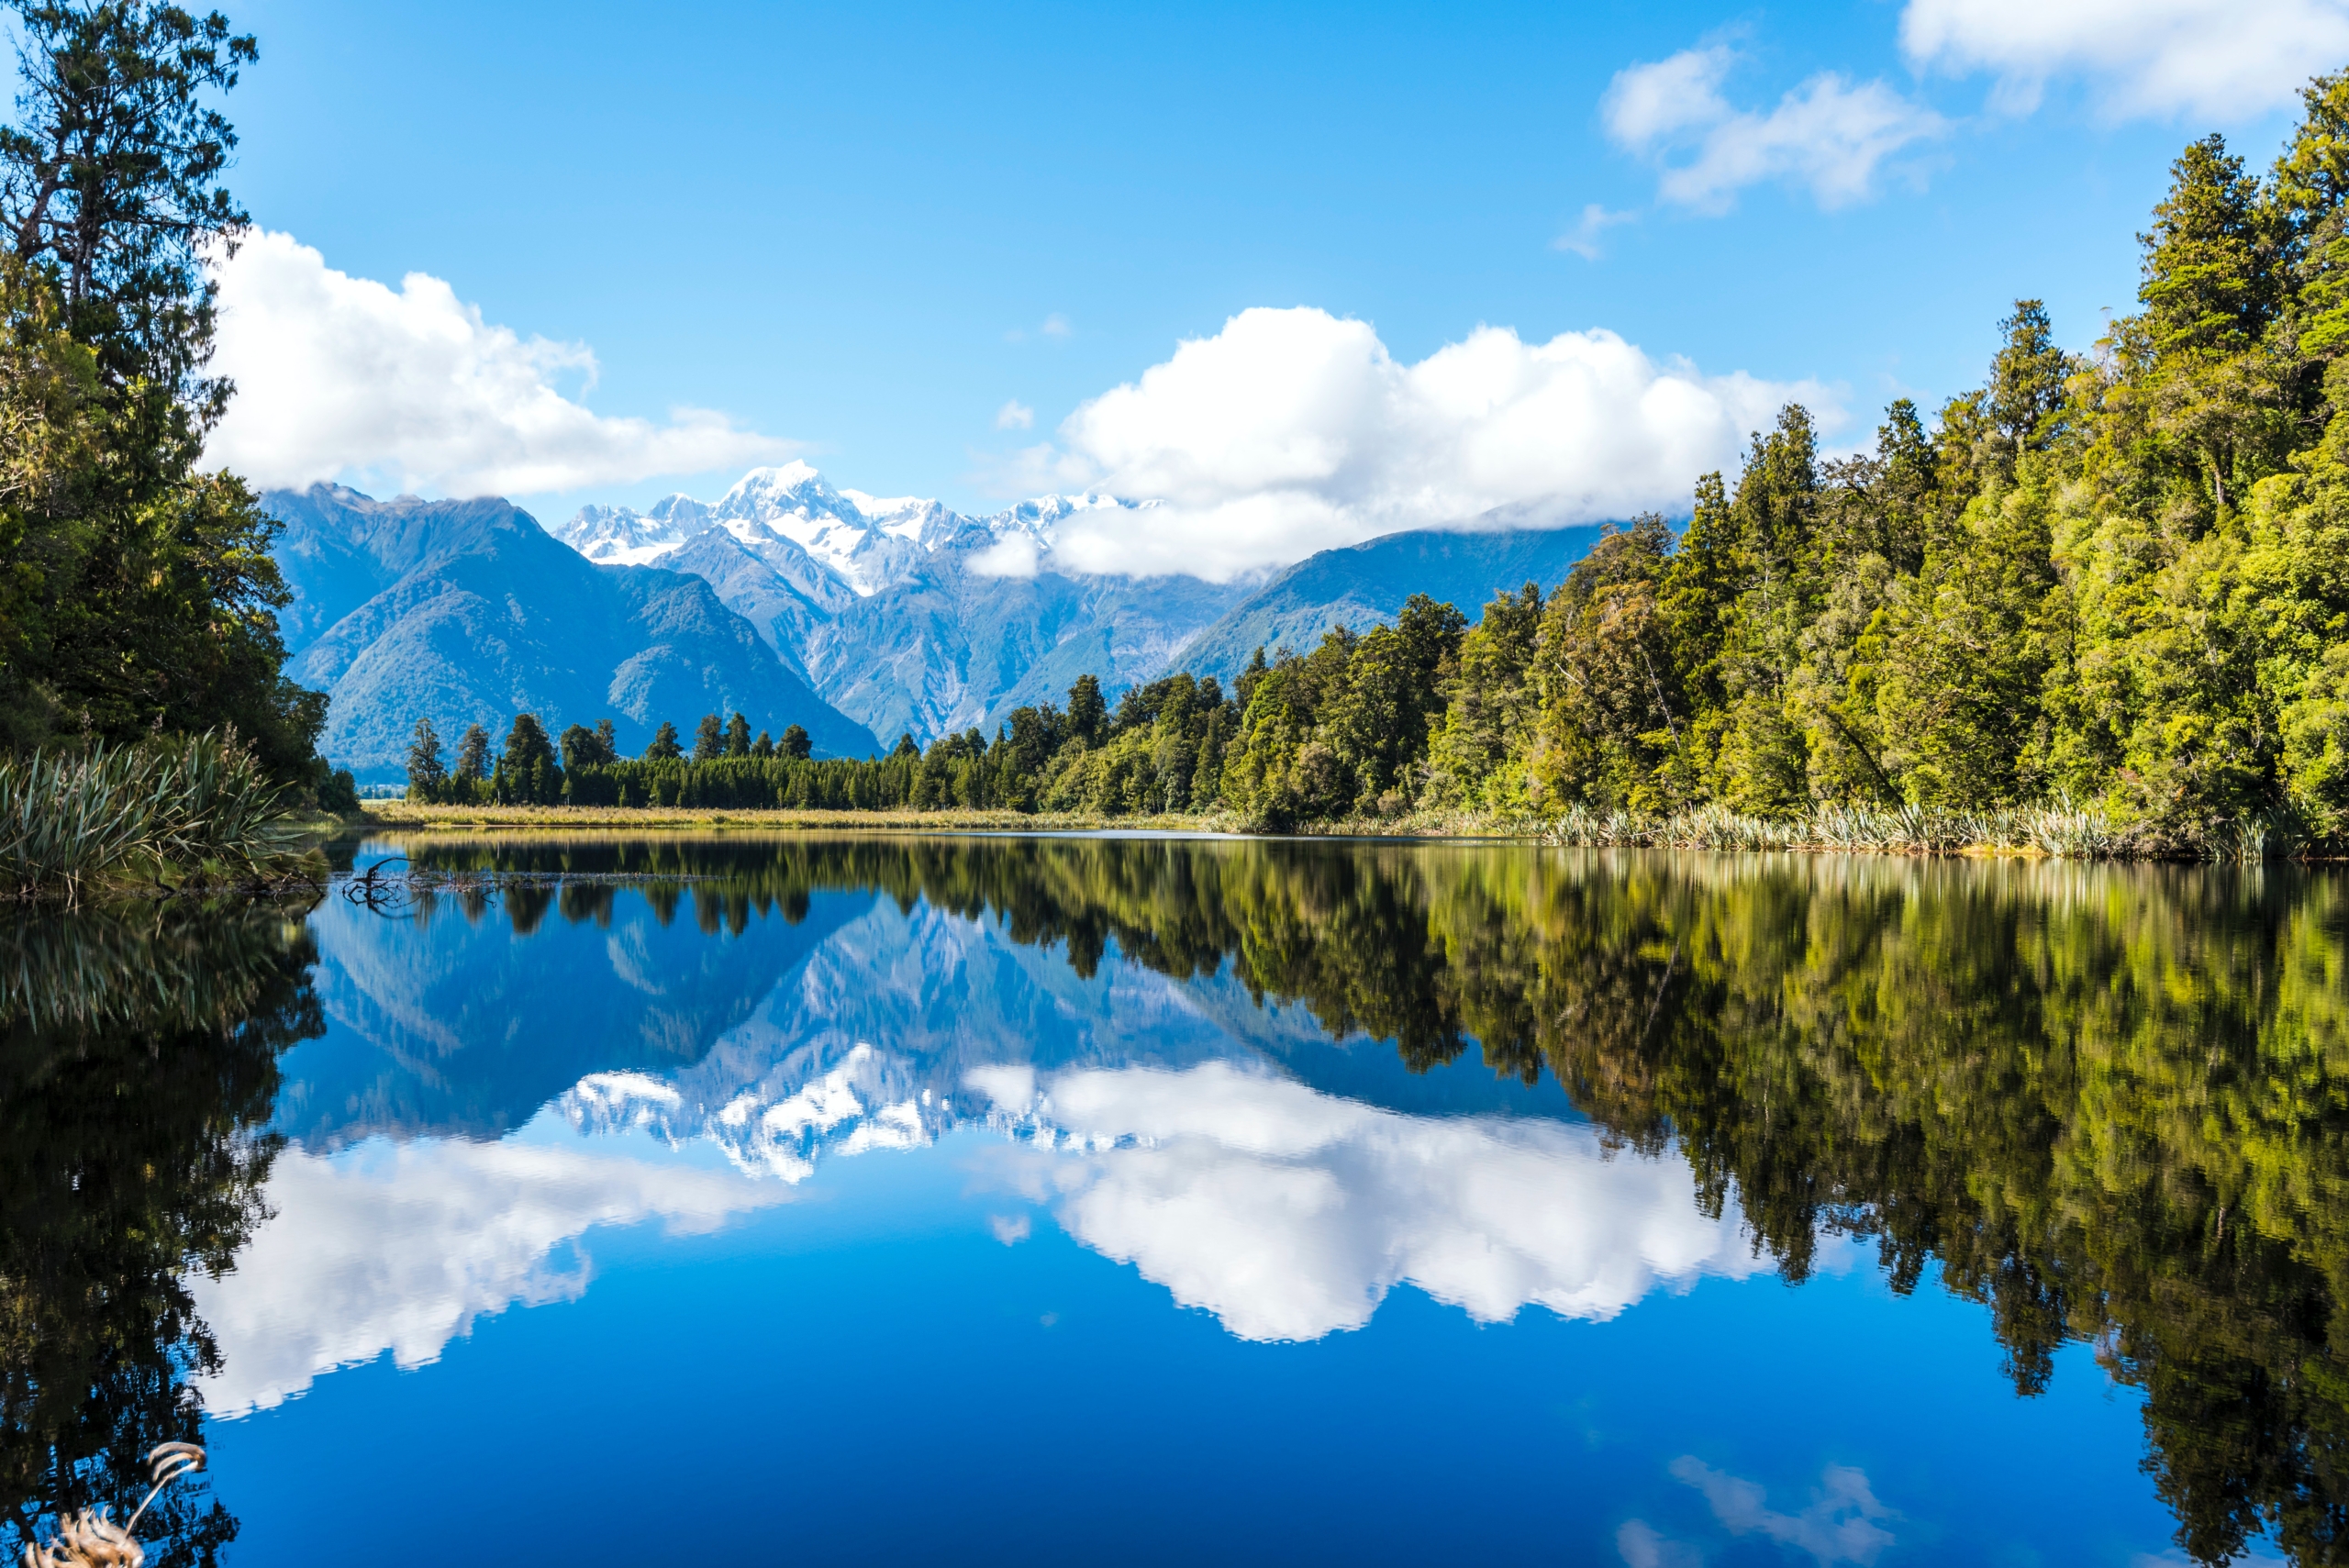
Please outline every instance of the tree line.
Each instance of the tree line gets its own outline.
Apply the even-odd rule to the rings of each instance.
[[[1702,807],[1781,819],[1834,806],[1973,813],[2055,801],[2094,811],[2154,849],[2191,853],[2251,823],[2308,846],[2349,840],[2349,73],[2306,88],[2304,118],[2264,176],[2210,135],[2184,150],[2141,240],[2140,310],[2113,321],[2090,354],[2065,351],[2041,301],[2016,301],[1981,386],[1948,400],[1930,420],[1907,398],[1888,406],[1870,451],[1828,457],[1809,412],[1793,404],[1753,440],[1737,474],[1701,477],[1684,527],[1649,514],[1609,530],[1560,584],[1498,594],[1472,626],[1459,608],[1415,595],[1392,624],[1257,656],[1231,686],[1182,673],[1126,691],[1113,711],[1091,675],[1054,704],[1016,709],[990,739],[974,729],[861,762],[816,762],[705,722],[692,759],[668,737],[637,760],[564,744],[561,763],[534,720],[490,769],[484,739],[451,774],[410,771],[421,786],[595,804],[1008,808],[1101,814],[1227,811],[1259,828],[1435,809],[1541,817],[1577,807],[1656,816]]]

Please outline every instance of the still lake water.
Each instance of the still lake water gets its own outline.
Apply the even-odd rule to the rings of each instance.
[[[132,1498],[134,1456],[201,1415],[213,1473],[172,1500],[150,1562],[920,1562],[2154,1563],[2340,1560],[2349,1540],[2349,879],[2327,873],[1167,840],[743,837],[371,840],[356,852],[504,880],[369,906],[336,891],[309,910],[151,908],[0,924],[1,1487],[16,1534],[55,1499]]]

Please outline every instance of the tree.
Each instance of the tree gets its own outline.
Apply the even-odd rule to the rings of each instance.
[[[751,733],[746,717],[738,710],[732,717],[726,729],[724,754],[730,758],[740,758],[750,755]]]
[[[2054,343],[2051,321],[2042,300],[2024,299],[2016,301],[2013,314],[1998,324],[2004,341],[1993,361],[1988,392],[1988,416],[2009,446],[2007,460],[2009,464],[2028,450],[2044,450],[2061,434],[2063,417],[2067,407],[2065,383],[2073,368],[2069,356]]]
[[[411,793],[419,800],[430,801],[448,777],[442,758],[441,742],[429,717],[417,718],[406,761],[406,777]]]
[[[693,752],[693,762],[699,762],[713,761],[725,753],[725,737],[723,728],[718,716],[712,714],[704,716],[697,728],[696,738]]]
[[[658,726],[655,735],[643,753],[644,759],[651,761],[675,760],[684,754],[677,731],[671,722],[664,720]]]
[[[796,723],[785,727],[778,745],[778,750],[783,756],[796,760],[807,760],[811,754],[811,741],[807,731]]]
[[[1097,747],[1106,738],[1108,711],[1098,678],[1090,673],[1078,677],[1068,692],[1067,721],[1071,733],[1089,747]]]
[[[919,749],[908,731],[901,734],[899,740],[893,749],[890,755],[895,758],[907,758],[919,757]]]
[[[560,745],[562,766],[566,772],[587,766],[604,766],[618,762],[617,752],[609,741],[610,721],[605,720],[595,730],[575,723],[562,731]]]
[[[750,755],[755,758],[767,759],[775,755],[775,747],[770,733],[763,728],[750,748]]]
[[[495,784],[497,798],[504,802],[546,805],[560,803],[563,781],[553,745],[535,715],[524,713],[516,717],[502,751],[495,769]]]
[[[253,38],[234,35],[219,12],[199,18],[177,6],[141,0],[41,0],[18,5],[22,124],[1,132],[0,220],[15,260],[57,282],[74,336],[96,348],[107,384],[120,389],[140,377],[177,397],[197,430],[217,417],[229,390],[223,383],[193,381],[208,357],[214,327],[214,287],[202,270],[206,247],[234,244],[249,219],[220,183],[238,139],[225,117],[198,96],[235,87],[240,67],[258,59]]]
[[[484,727],[476,723],[468,727],[461,738],[453,776],[454,781],[468,784],[477,784],[487,778],[490,765],[488,757],[489,735]]]

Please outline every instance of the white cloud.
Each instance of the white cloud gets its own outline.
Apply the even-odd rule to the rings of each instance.
[[[1747,432],[1767,426],[1783,402],[1798,397],[1831,424],[1841,417],[1834,398],[1817,384],[1770,384],[1742,373],[1711,377],[1683,361],[1658,361],[1609,331],[1569,332],[1532,344],[1506,328],[1482,328],[1413,365],[1396,362],[1369,324],[1310,308],[1256,308],[1232,317],[1215,337],[1184,341],[1169,360],[1079,407],[1061,427],[1060,442],[1024,452],[1010,484],[1097,489],[1165,502],[1144,512],[1108,508],[1078,513],[1057,524],[1052,554],[1075,570],[1229,577],[1392,531],[1426,527],[1554,526],[1686,506],[1694,477],[1733,462]]]
[[[1034,423],[1034,410],[1014,399],[1006,402],[996,413],[995,422],[996,429],[1031,429]]]
[[[1734,1535],[1759,1533],[1778,1543],[1805,1551],[1823,1565],[1847,1562],[1866,1565],[1895,1540],[1877,1521],[1898,1516],[1875,1497],[1864,1472],[1851,1467],[1827,1464],[1810,1506],[1793,1515],[1767,1508],[1765,1489],[1754,1482],[1712,1469],[1692,1456],[1683,1456],[1667,1466],[1672,1476],[1701,1491],[1717,1519]]]
[[[1601,117],[1615,143],[1660,162],[1659,198],[1709,214],[1727,210],[1739,189],[1765,181],[1785,181],[1807,187],[1821,207],[1836,208],[1870,195],[1885,161],[1909,146],[1946,133],[1947,121],[1879,81],[1854,84],[1835,72],[1820,72],[1788,92],[1769,113],[1735,109],[1719,89],[1735,56],[1718,43],[1619,72],[1601,102]]]
[[[1308,1340],[1364,1325],[1390,1288],[1405,1281],[1486,1322],[1506,1320],[1530,1303],[1575,1318],[1609,1319],[1659,1286],[1684,1290],[1704,1275],[1743,1277],[1763,1271],[1733,1207],[1716,1219],[1700,1214],[1685,1162],[1608,1154],[1590,1128],[1531,1118],[1419,1118],[1366,1106],[1216,1062],[1177,1073],[1148,1069],[1074,1071],[1034,1084],[971,1075],[1007,1117],[1037,1118],[1039,1140],[1087,1150],[1055,1164],[1049,1184],[1063,1194],[1059,1218],[1074,1238],[1167,1286],[1180,1304],[1209,1309],[1233,1335],[1253,1340]]]
[[[1043,336],[1054,339],[1066,339],[1074,334],[1073,325],[1065,316],[1059,313],[1052,313],[1046,317],[1040,328]]]
[[[398,290],[328,268],[320,253],[284,234],[258,231],[217,270],[222,311],[214,371],[234,379],[239,392],[208,444],[206,458],[267,487],[345,478],[451,495],[533,494],[773,461],[796,450],[795,444],[737,428],[714,411],[680,407],[666,424],[597,415],[557,389],[558,375],[594,373],[595,360],[584,345],[555,343],[488,324],[441,279],[409,272]]]
[[[1611,212],[1599,204],[1590,204],[1586,206],[1575,228],[1552,241],[1554,249],[1582,256],[1586,261],[1595,261],[1600,256],[1599,237],[1607,228],[1636,220],[1637,214],[1631,212]]]
[[[1914,63],[1951,72],[1990,71],[1999,78],[1993,104],[2010,112],[2027,112],[2054,76],[2079,74],[2094,82],[2104,112],[2115,117],[2188,115],[2221,118],[2250,116],[2287,105],[2311,75],[2349,60],[2349,0],[1910,0],[1900,19],[1901,44]]]
[[[429,1363],[481,1316],[580,1296],[589,1281],[584,1255],[563,1269],[550,1262],[556,1249],[594,1227],[664,1219],[674,1231],[706,1231],[739,1213],[785,1200],[789,1190],[720,1173],[666,1167],[629,1159],[510,1142],[482,1144],[451,1139],[396,1145],[376,1142],[329,1159],[291,1149],[278,1157],[264,1194],[273,1217],[239,1254],[234,1273],[193,1282],[197,1309],[217,1336],[224,1367],[201,1385],[208,1411],[221,1417],[279,1405],[335,1367],[368,1362],[388,1351],[404,1370]]]

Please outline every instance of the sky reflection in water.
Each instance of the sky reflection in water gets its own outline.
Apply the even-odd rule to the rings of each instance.
[[[192,1379],[210,1416],[217,1494],[242,1523],[224,1562],[296,1562],[321,1538],[351,1562],[530,1557],[618,1562],[707,1535],[748,1561],[1511,1561],[1626,1562],[2177,1562],[2210,1465],[2142,1394],[2165,1324],[2104,1320],[2112,1227],[2048,1204],[2089,1147],[2160,1178],[2162,1129],[2061,1125],[2004,1064],[2054,1027],[2085,1041],[2131,979],[2105,949],[2171,929],[2158,976],[2230,993],[2246,940],[2320,966],[2338,956],[2338,889],[2319,880],[2264,891],[2149,873],[1619,861],[1523,850],[798,840],[661,851],[667,883],[590,881],[438,896],[396,919],[330,897],[307,920],[320,1029],[281,1057],[262,1218],[222,1273],[190,1284],[219,1357]],[[642,870],[643,845],[440,851],[553,873]],[[2326,1505],[2322,1478],[2290,1492],[2238,1454],[2225,1480],[2286,1507]],[[2287,1015],[2291,963],[2268,965],[2249,1024]],[[1936,1131],[1910,1102],[1971,1093],[1983,1103]],[[2322,1251],[2321,1219],[2233,1273]]]

